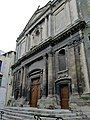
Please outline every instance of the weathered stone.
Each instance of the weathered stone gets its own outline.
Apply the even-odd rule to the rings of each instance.
[[[90,45],[89,44],[90,40],[87,39],[90,30],[89,25],[90,27],[89,22],[90,19],[86,18],[84,14],[88,12],[79,8],[85,7],[81,4],[85,2],[84,1],[80,0],[76,1],[77,0],[52,0],[54,1],[49,1],[45,6],[37,10],[36,11],[27,24],[25,28],[18,38],[17,41],[16,63],[12,66],[13,70],[14,78],[14,85],[13,90],[14,96],[16,100],[16,103],[20,101],[19,97],[23,97],[23,101],[20,104],[23,106],[27,106],[27,102],[31,107],[45,108],[52,109],[59,108],[68,109],[72,108],[72,106],[76,105],[76,106],[82,105],[84,106],[87,102],[89,105],[88,100],[85,104],[80,98],[85,92],[85,94],[90,92],[90,79],[89,81],[90,73],[90,57],[89,53],[90,53],[89,49]],[[84,4],[86,7],[87,8],[87,4]],[[85,3],[89,3],[88,0]],[[17,74],[21,74],[20,78],[20,75]]]

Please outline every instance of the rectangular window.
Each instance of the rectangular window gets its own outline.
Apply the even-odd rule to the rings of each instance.
[[[59,54],[59,71],[67,70],[66,69],[66,59],[65,50],[64,49],[60,51]]]
[[[0,59],[0,71],[1,73],[2,62]]]

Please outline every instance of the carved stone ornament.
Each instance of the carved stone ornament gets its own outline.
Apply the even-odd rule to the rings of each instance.
[[[35,29],[34,34],[35,32],[35,36],[39,36],[40,32],[40,26],[37,26]]]

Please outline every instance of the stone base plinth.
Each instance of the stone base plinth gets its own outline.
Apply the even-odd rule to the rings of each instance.
[[[38,100],[37,107],[43,109],[45,108],[46,97],[42,97],[42,98]]]
[[[56,97],[50,96],[49,95],[46,99],[46,97],[42,97],[38,102],[38,108],[51,109],[60,109],[60,105],[57,104],[57,102]]]
[[[88,93],[89,94],[85,93],[81,95],[75,94],[77,95],[73,94],[71,97],[70,102],[70,108],[73,110],[78,109],[83,107],[83,108],[87,106],[89,106],[90,108],[90,94]]]
[[[22,107],[27,104],[26,103],[26,102],[24,97],[20,97],[22,98],[18,98],[16,101],[15,98],[12,102],[12,106],[18,107]]]

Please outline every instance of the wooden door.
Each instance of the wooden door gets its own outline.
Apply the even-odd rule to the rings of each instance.
[[[31,102],[30,106],[33,107],[37,107],[38,98],[39,100],[40,98],[40,82],[37,78],[37,80],[33,80],[31,86]]]
[[[60,104],[62,109],[69,109],[69,90],[68,85],[61,85],[60,88],[60,100],[61,98]]]

